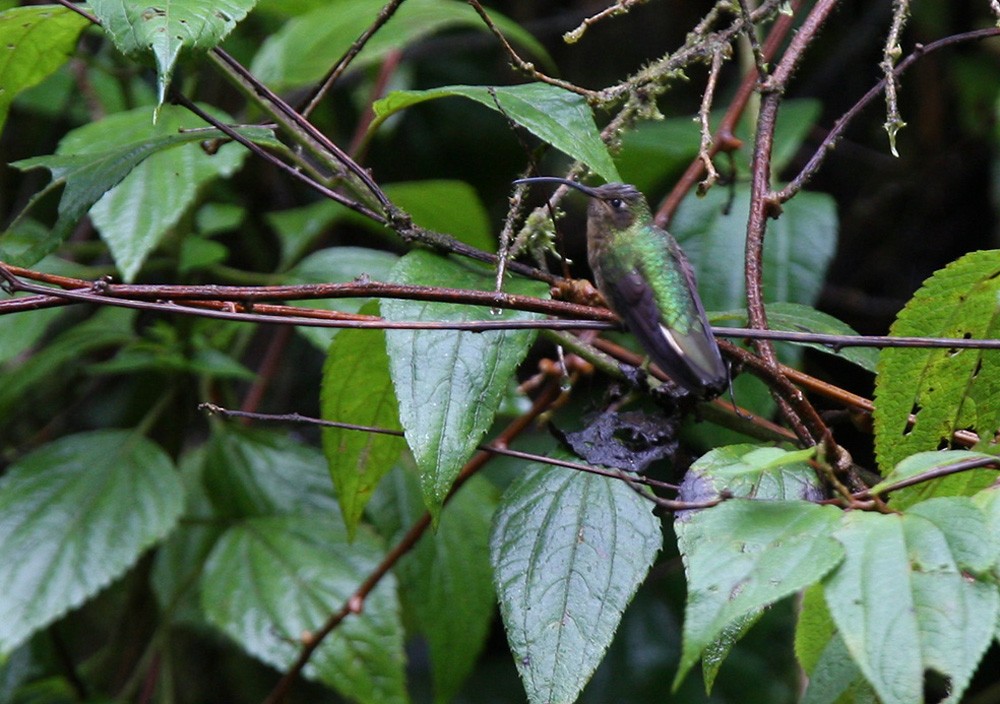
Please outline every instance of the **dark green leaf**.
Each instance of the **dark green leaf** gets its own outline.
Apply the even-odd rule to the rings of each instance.
[[[66,8],[54,5],[8,9],[0,14],[0,107],[0,131],[2,131],[11,103],[20,92],[39,83],[65,63],[74,50],[81,30],[88,25],[87,20],[78,14]]]
[[[321,413],[325,420],[384,428],[390,430],[401,430],[396,400],[389,372],[389,361],[385,347],[385,332],[376,330],[343,330],[335,338],[329,349],[324,366],[320,397]],[[383,476],[393,467],[407,445],[402,438],[390,435],[324,426],[322,430],[324,452],[349,535],[353,536],[366,504]],[[379,307],[374,302],[361,309],[375,314]]]
[[[481,86],[457,85],[420,91],[395,91],[373,105],[376,116],[371,128],[372,132],[388,117],[401,110],[428,100],[446,97],[460,96],[477,102],[504,115],[525,128],[547,143],[585,164],[608,181],[619,181],[620,177],[607,149],[601,139],[589,106],[581,96],[542,82],[513,86]]]
[[[684,200],[673,221],[671,228],[698,274],[701,297],[707,310],[731,310],[745,307],[745,284],[742,266],[733,266],[734,259],[742,263],[750,198],[749,186],[736,186],[735,189],[714,188],[703,198],[690,197]],[[835,203],[829,195],[805,192],[783,205],[782,217],[769,222],[764,250],[763,285],[766,302],[782,302],[814,305],[822,288],[824,277],[835,250],[838,226]]]
[[[887,348],[880,354],[875,393],[875,448],[880,467],[887,469],[913,453],[939,449],[950,444],[954,430],[965,429],[982,432],[991,438],[1000,424],[1000,350]],[[988,339],[1000,337],[1000,308],[996,305],[1000,292],[1000,249],[970,253],[929,277],[900,314],[891,329],[891,335]],[[921,488],[924,497],[929,495],[927,488]],[[915,421],[910,425],[911,413]]]
[[[649,503],[621,481],[597,475],[572,472],[533,464],[506,492],[496,515],[490,542],[496,586],[508,640],[530,702],[567,703],[574,701],[603,657],[627,605],[661,547],[661,529]]]
[[[202,581],[202,605],[207,618],[251,654],[284,672],[296,658],[302,633],[314,632],[339,609],[380,563],[384,551],[379,541],[367,531],[359,531],[353,542],[349,542],[342,520],[334,511],[248,519],[228,529],[216,545],[206,565]],[[304,672],[306,676],[326,683],[351,700],[367,704],[403,704],[407,701],[404,678],[403,631],[399,618],[395,579],[387,574],[365,600],[362,614],[349,617],[317,648]]]
[[[843,559],[844,551],[831,534],[841,514],[838,508],[797,501],[753,501],[734,500],[678,518],[675,524],[679,546],[684,557],[688,581],[688,597],[685,611],[683,652],[675,684],[675,688],[706,649],[730,624],[819,580]]]
[[[0,480],[0,584],[0,656],[11,651],[33,633],[84,602],[124,572],[152,545],[172,531],[183,509],[184,488],[168,456],[156,445],[133,432],[105,430],[68,436],[52,442],[17,461]]]
[[[436,515],[454,480],[491,425],[507,385],[535,338],[534,330],[521,330],[477,332],[426,330],[389,330],[386,334],[391,373],[399,405],[399,414],[407,439],[421,473],[421,485],[428,508]],[[416,284],[480,290],[491,290],[494,279],[492,271],[472,264],[416,250],[406,255],[393,270],[393,280],[401,284]],[[488,308],[455,304],[389,299],[381,304],[386,320],[419,321],[519,320],[538,318],[533,314],[509,310],[493,315]],[[507,292],[544,297],[548,294],[545,285],[513,277],[506,286]]]
[[[424,535],[414,550],[401,559],[396,569],[404,613],[413,620],[414,628],[427,639],[434,682],[434,701],[439,704],[451,701],[478,659],[487,638],[495,604],[489,557],[489,534],[492,515],[497,502],[496,491],[490,482],[474,475],[444,508],[436,531]],[[417,477],[402,468],[397,468],[383,480],[370,505],[370,516],[382,534],[395,543],[425,514]]]
[[[142,162],[158,152],[223,135],[212,130],[177,133],[161,133],[162,128],[149,125],[145,137],[126,143],[117,142],[112,146],[102,143],[100,150],[88,150],[89,143],[78,142],[80,136],[100,124],[106,126],[118,121],[129,122],[135,119],[132,113],[110,116],[100,123],[94,123],[67,135],[79,152],[70,153],[60,144],[60,153],[18,161],[11,165],[24,170],[40,167],[48,168],[53,176],[53,185],[66,184],[59,204],[58,218],[50,233],[21,254],[23,262],[34,263],[57,248],[87,211],[110,190],[120,183]],[[143,244],[127,238],[121,245],[120,255],[123,260],[123,270],[132,271],[137,268],[145,254]],[[254,141],[272,142],[270,131],[259,128],[249,128],[243,132]],[[177,192],[180,200],[189,205],[192,195],[180,188]],[[169,176],[160,176],[158,180],[154,177],[153,183],[164,183],[173,179]],[[157,214],[157,223],[168,220]],[[197,152],[201,151],[197,145],[189,145]],[[219,163],[227,163],[227,159],[221,159]],[[202,154],[207,159],[215,158]]]
[[[251,65],[251,70],[260,80],[277,89],[311,84],[321,79],[377,17],[385,4],[383,0],[327,0],[318,7],[287,22],[284,27],[266,40]],[[384,27],[369,42],[352,63],[352,69],[380,61],[391,51],[401,49],[423,38],[452,27],[469,27],[486,31],[486,26],[471,6],[455,0],[407,0]],[[544,47],[516,23],[491,10],[489,14],[506,35],[535,55],[547,59]]]
[[[475,190],[466,182],[451,180],[428,180],[387,184],[384,190],[393,202],[412,216],[413,222],[417,225],[433,231],[450,234],[460,241],[485,251],[495,252],[497,247],[496,241],[491,229],[489,216]]]
[[[217,513],[221,516],[235,518],[279,514],[296,514],[305,511],[330,512],[337,508],[323,456],[317,449],[297,441],[286,433],[218,426],[215,430],[207,450],[202,478],[208,495]]]
[[[120,51],[127,55],[139,55],[152,54],[157,65],[159,101],[162,105],[177,60],[182,50],[195,50],[206,51],[218,45],[256,4],[256,0],[174,0],[158,5],[110,0],[91,0],[90,6]]]

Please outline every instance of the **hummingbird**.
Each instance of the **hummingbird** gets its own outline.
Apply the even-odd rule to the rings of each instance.
[[[680,386],[698,398],[709,399],[719,395],[727,384],[729,376],[699,297],[692,267],[674,237],[655,224],[646,197],[632,185],[614,182],[593,188],[558,176],[518,179],[515,183],[554,182],[568,185],[591,198],[587,210],[587,240],[588,260],[598,289],[607,303],[633,333],[648,356]]]

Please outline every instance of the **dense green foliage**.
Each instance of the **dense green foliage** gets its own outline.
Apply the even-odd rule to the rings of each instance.
[[[372,704],[509,701],[950,702],[996,692],[1000,610],[1000,350],[962,345],[999,338],[1000,252],[973,236],[891,250],[887,220],[911,221],[906,204],[891,215],[882,186],[905,178],[885,165],[871,178],[838,151],[802,188],[795,178],[840,116],[871,86],[890,21],[843,85],[822,86],[823,66],[790,64],[794,43],[761,61],[783,82],[741,103],[737,86],[756,64],[737,3],[622,2],[613,14],[559,13],[555,4],[440,0],[175,0],[162,6],[95,0],[78,8],[0,2],[0,408],[0,703],[350,701]],[[732,119],[733,134],[717,136],[719,180],[659,211],[691,260],[711,323],[743,326],[765,314],[771,330],[831,335],[776,344],[778,360],[812,375],[781,371],[762,346],[725,347],[734,373],[732,399],[678,399],[634,355],[635,344],[573,279],[586,278],[582,210],[574,196],[529,210],[543,195],[509,182],[537,172],[637,184],[656,206],[685,170],[708,159],[708,131]],[[952,108],[949,138],[996,150],[997,65],[969,36],[958,59],[927,53],[954,78]],[[797,30],[811,52],[835,58],[852,39],[854,7],[819,2],[760,2],[751,29],[759,39]],[[927,7],[915,7],[900,52],[972,29]],[[934,121],[915,109],[895,145],[926,160]],[[888,291],[889,274],[860,290],[848,256],[863,235],[862,265],[908,273],[907,285]],[[854,137],[872,162],[890,156],[881,115]],[[850,322],[865,331],[926,340],[915,347],[857,347]],[[898,303],[884,322],[867,315],[879,296]],[[812,11],[827,22],[822,38],[801,21]],[[986,223],[1000,197],[980,197]],[[767,231],[754,265],[756,226]],[[609,465],[648,465],[643,475]],[[847,288],[865,301],[852,312]],[[701,95],[718,78],[713,104]]]

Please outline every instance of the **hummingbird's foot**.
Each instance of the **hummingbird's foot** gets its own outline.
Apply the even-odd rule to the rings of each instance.
[[[645,365],[639,367],[622,363],[620,363],[619,368],[625,378],[626,382],[631,386],[642,391],[650,391],[651,389],[649,382],[650,378]]]

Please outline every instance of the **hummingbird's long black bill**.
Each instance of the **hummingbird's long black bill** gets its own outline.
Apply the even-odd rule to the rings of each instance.
[[[513,184],[532,183],[541,183],[545,182],[552,183],[557,183],[571,187],[576,189],[591,197],[595,197],[599,198],[600,194],[594,189],[583,184],[567,179],[559,177],[543,176],[538,177],[532,177],[514,180]]]

